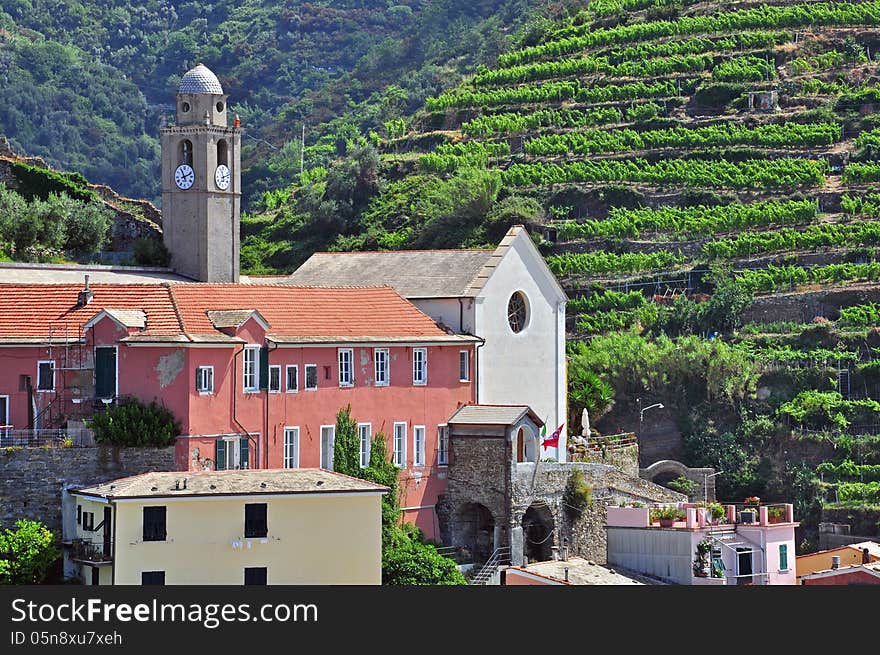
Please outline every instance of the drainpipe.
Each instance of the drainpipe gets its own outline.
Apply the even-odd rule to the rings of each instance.
[[[232,396],[232,419],[239,428],[245,435],[249,442],[254,443],[255,459],[256,461],[259,454],[259,447],[256,441],[249,432],[238,420],[236,416],[237,398],[237,375],[236,360],[244,351],[246,344],[243,344],[240,350],[234,354],[233,361],[233,370],[232,375],[233,379]],[[215,471],[216,469],[216,461],[215,463]]]
[[[264,450],[264,454],[265,464],[264,468],[268,469],[268,440],[269,418],[269,401],[270,393],[267,379],[267,386],[265,396],[264,427],[264,441],[265,445]],[[274,343],[267,339],[267,344],[269,344],[267,351],[267,366],[270,371],[271,367],[271,362],[268,355],[279,347],[277,343],[274,344],[274,348],[270,346]],[[281,375],[283,371],[279,372],[279,386],[281,383]],[[351,365],[355,365],[353,361]]]

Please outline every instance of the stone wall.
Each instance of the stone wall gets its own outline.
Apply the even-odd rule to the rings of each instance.
[[[17,518],[25,518],[42,522],[60,536],[62,524],[62,490],[71,486],[90,485],[145,472],[174,470],[174,448],[123,448],[102,446],[91,448],[44,448],[0,449],[0,527],[12,527]]]
[[[581,461],[589,463],[606,464],[613,466],[630,475],[635,476],[639,476],[639,447],[636,443],[632,445],[615,448],[608,448],[604,451],[600,450],[589,449],[577,455],[580,459],[570,456],[570,461]]]

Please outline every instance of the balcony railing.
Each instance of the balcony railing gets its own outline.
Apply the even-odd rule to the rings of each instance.
[[[49,447],[85,447],[93,445],[91,432],[86,429],[14,429],[10,426],[0,426],[0,447],[17,447],[26,448]]]
[[[75,539],[69,543],[71,549],[70,554],[72,560],[90,563],[95,563],[112,562],[113,556],[113,545],[112,541],[107,542],[103,541],[96,542],[84,539]]]

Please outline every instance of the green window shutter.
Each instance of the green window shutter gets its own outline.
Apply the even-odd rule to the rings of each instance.
[[[226,442],[219,438],[215,443],[215,470],[225,470],[226,454]]]
[[[259,365],[259,388],[262,390],[268,389],[269,368],[268,347],[263,346],[260,350]]]
[[[779,546],[779,570],[788,570],[787,551],[787,544],[783,544]]]
[[[243,437],[240,441],[240,469],[249,469],[249,441],[247,437]]]

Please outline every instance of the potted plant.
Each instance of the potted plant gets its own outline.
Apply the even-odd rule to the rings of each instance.
[[[786,516],[786,508],[782,506],[774,506],[768,508],[768,522],[772,524],[773,523],[780,523],[785,522]]]
[[[711,542],[707,540],[703,540],[696,545],[696,556],[693,567],[694,573],[697,577],[708,577],[710,572],[709,554],[711,551]]]
[[[659,521],[660,527],[673,527],[674,521],[679,521],[684,519],[686,515],[685,511],[677,507],[668,506],[670,507],[654,508],[650,514],[651,521]]]
[[[708,504],[707,508],[709,513],[710,519],[713,525],[722,522],[726,514],[726,509],[721,503],[713,502]]]
[[[760,504],[760,498],[756,496],[750,496],[745,498],[744,503],[746,505],[752,505],[756,506]]]

